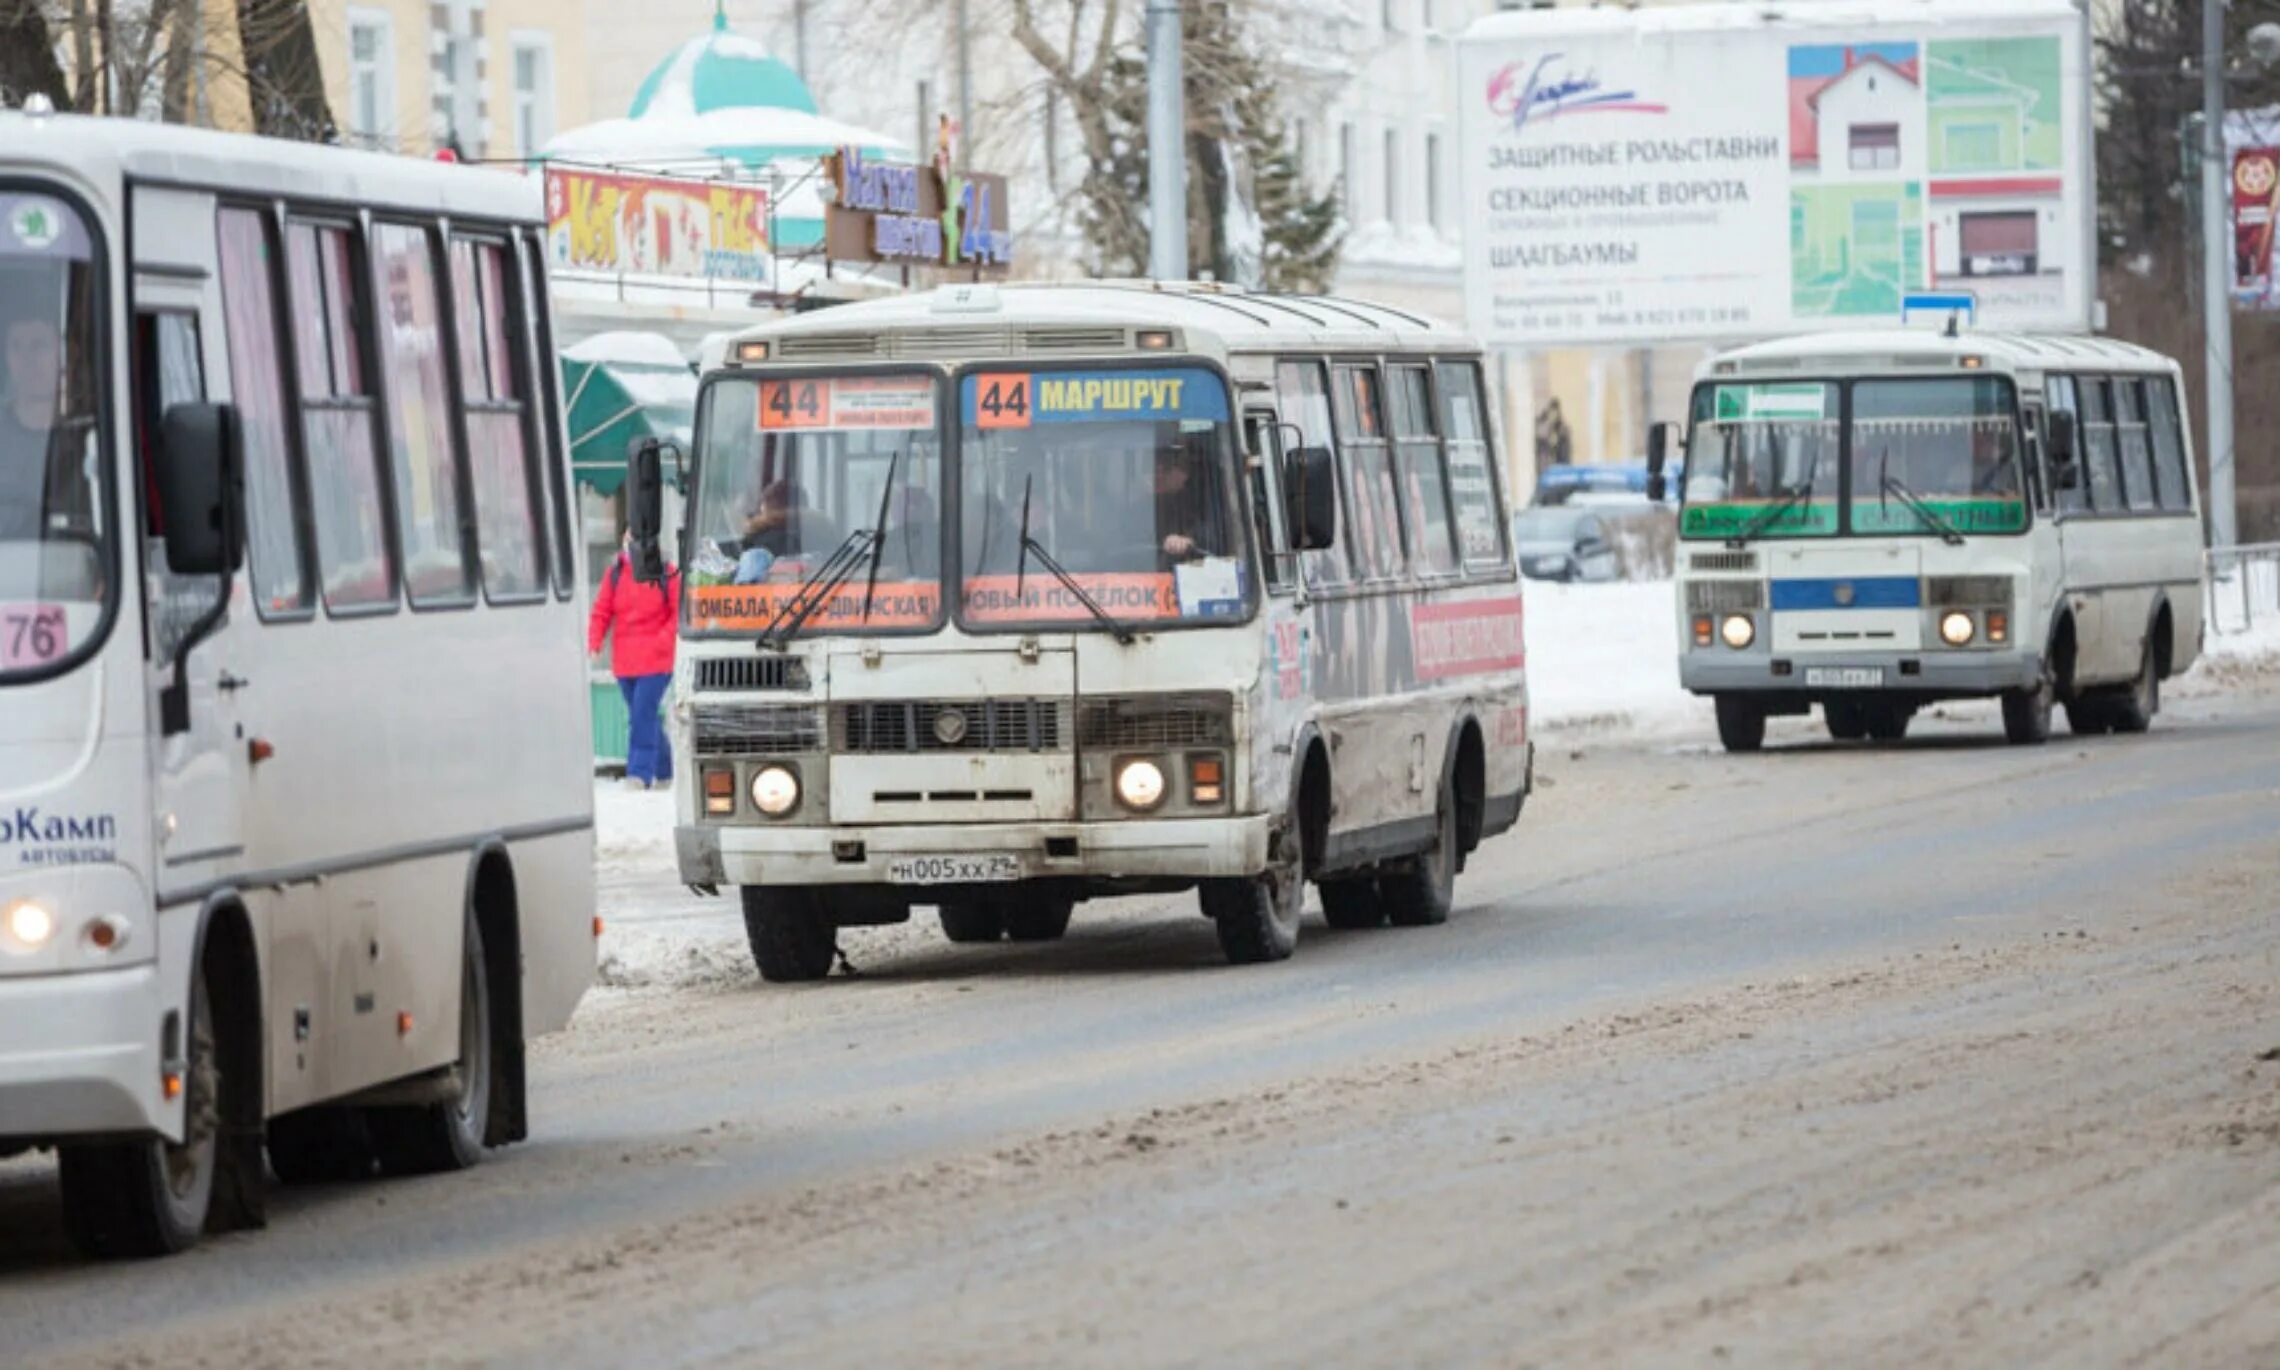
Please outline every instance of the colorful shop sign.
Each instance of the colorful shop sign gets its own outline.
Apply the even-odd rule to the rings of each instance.
[[[1005,178],[999,175],[951,171],[946,157],[925,165],[887,163],[849,146],[826,157],[824,166],[833,194],[825,217],[826,252],[833,260],[925,266],[996,275],[1011,267],[1014,240],[1009,227]]]
[[[769,200],[766,188],[748,183],[699,181],[548,166],[545,172],[549,259],[556,269],[757,281],[766,281],[770,276]]]

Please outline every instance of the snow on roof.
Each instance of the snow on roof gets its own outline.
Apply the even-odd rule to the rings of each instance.
[[[633,330],[619,330],[595,334],[563,349],[564,357],[588,363],[670,368],[687,371],[686,358],[671,340],[658,333]]]
[[[728,29],[724,13],[716,13],[713,31],[689,39],[652,70],[640,87],[629,110],[630,117],[684,117],[730,107],[763,107],[791,109],[811,114],[818,111],[814,98],[799,74],[757,42]]]
[[[546,143],[540,154],[549,160],[668,170],[671,163],[716,163],[723,160],[755,165],[790,157],[815,157],[850,144],[883,155],[908,151],[898,139],[820,115],[780,108],[748,107],[716,110],[711,113],[607,120],[568,130]]]

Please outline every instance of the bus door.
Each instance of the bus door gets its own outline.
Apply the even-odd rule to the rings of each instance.
[[[1286,438],[1295,438],[1296,430],[1283,427],[1273,407],[1246,407],[1243,420],[1246,490],[1264,578],[1263,621],[1267,638],[1268,681],[1264,702],[1266,713],[1259,735],[1280,740],[1291,738],[1306,708],[1310,690],[1311,615],[1303,596],[1298,594],[1299,568],[1286,504],[1283,463],[1287,458]],[[1255,804],[1276,804],[1290,788],[1290,754],[1278,747],[1254,748]]]
[[[143,516],[151,687],[154,699],[173,681],[176,648],[215,601],[219,588],[213,576],[176,576],[167,565],[151,474],[167,406],[229,396],[226,342],[221,328],[213,201],[202,195],[137,187],[134,196],[132,378],[134,410],[131,439]],[[243,673],[230,670],[231,622],[227,620],[191,650],[183,668],[188,690],[188,730],[169,734],[155,708],[157,885],[161,890],[195,884],[237,868],[244,849],[243,808],[249,761],[237,708]],[[229,619],[249,614],[243,569],[235,583]]]

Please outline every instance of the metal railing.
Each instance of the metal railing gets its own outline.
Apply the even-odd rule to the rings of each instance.
[[[2266,622],[2280,621],[2280,541],[2212,548],[2207,553],[2206,598],[2208,631],[2215,634],[2237,634],[2250,632]]]

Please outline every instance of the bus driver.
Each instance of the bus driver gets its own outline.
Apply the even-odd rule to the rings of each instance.
[[[51,439],[58,406],[61,369],[61,338],[55,323],[43,314],[33,312],[8,319],[3,330],[4,353],[0,353],[0,377],[6,387],[0,398],[0,541],[38,541],[52,502],[69,484],[57,479]]]

